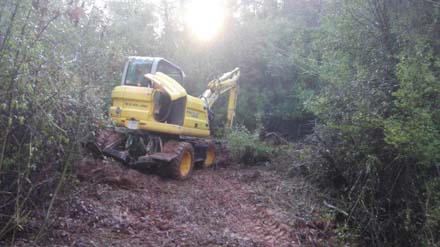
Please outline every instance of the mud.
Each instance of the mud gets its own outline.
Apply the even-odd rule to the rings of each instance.
[[[330,222],[319,221],[319,215],[315,217],[312,212],[307,218],[297,217],[289,210],[271,201],[277,199],[270,194],[284,196],[276,185],[288,178],[280,176],[266,168],[243,168],[238,166],[218,167],[214,169],[195,170],[189,179],[182,181],[164,179],[150,172],[141,172],[121,167],[118,163],[89,160],[81,165],[78,171],[78,185],[71,197],[62,202],[56,210],[56,219],[44,245],[59,246],[334,246],[335,241]],[[296,195],[301,199],[305,195]]]

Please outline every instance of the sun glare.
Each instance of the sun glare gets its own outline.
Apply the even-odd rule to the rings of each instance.
[[[224,1],[220,0],[190,0],[187,4],[185,10],[185,23],[198,38],[206,41],[212,39],[219,32],[222,27],[224,18]]]

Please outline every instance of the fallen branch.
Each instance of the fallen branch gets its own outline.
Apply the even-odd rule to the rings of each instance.
[[[323,202],[326,207],[327,205],[327,207],[336,211],[345,215],[346,216],[350,215],[345,211],[335,206],[328,203],[324,200],[324,202]]]

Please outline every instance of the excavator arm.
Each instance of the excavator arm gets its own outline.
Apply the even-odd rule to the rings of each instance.
[[[237,101],[238,91],[239,87],[238,82],[240,75],[240,71],[238,67],[232,71],[223,74],[220,78],[213,80],[209,82],[206,90],[201,97],[205,102],[210,109],[219,96],[229,91],[229,97],[227,111],[227,121],[226,126],[230,128],[232,125],[235,116],[235,112]]]

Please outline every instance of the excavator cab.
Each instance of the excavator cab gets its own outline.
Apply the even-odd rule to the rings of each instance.
[[[163,73],[172,78],[183,86],[185,74],[182,69],[167,60],[163,58],[153,57],[142,57],[130,56],[127,61],[125,65],[121,83],[121,85],[135,86],[144,87],[152,87],[151,81],[144,76],[147,74],[154,74],[157,72]]]
[[[156,83],[156,84],[153,83],[150,76],[158,76],[158,78],[163,78],[158,74],[162,73],[175,80],[178,84],[182,85],[184,81],[184,73],[180,68],[164,58],[152,57],[144,57],[130,56],[125,65],[121,84],[124,86],[133,86],[151,88],[155,88],[153,96],[153,102],[154,107],[153,114],[154,118],[157,122],[173,124],[179,125],[183,125],[184,111],[186,97],[178,100],[171,98],[166,88],[161,88],[160,84]],[[174,85],[174,89],[178,87],[178,85]]]

